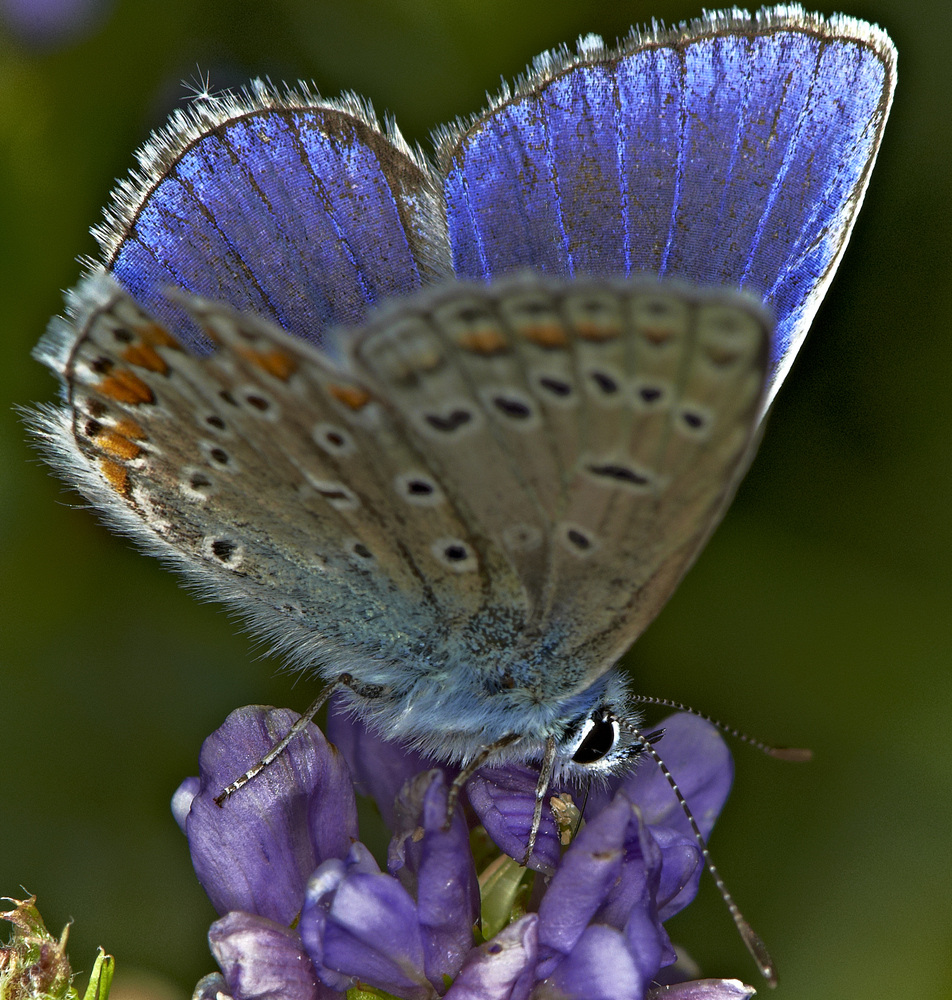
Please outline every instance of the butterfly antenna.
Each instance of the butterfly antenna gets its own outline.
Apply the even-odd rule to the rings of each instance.
[[[631,732],[639,743],[643,751],[651,756],[661,771],[676,797],[681,809],[689,824],[706,866],[735,924],[742,939],[764,978],[771,987],[776,987],[778,982],[775,966],[764,943],[749,924],[731,895],[711,857],[707,844],[690,808],[673,775],[653,745],[649,737],[632,728]]]
[[[670,699],[635,694],[634,700],[639,703],[665,707],[690,714],[702,719],[732,737],[775,759],[796,762],[804,762],[812,760],[813,754],[811,750],[803,748],[775,747],[754,738],[734,728],[691,707]]]

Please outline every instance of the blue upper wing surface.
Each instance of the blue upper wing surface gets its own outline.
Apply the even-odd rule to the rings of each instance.
[[[596,37],[582,40],[577,57],[555,53],[536,62],[535,72],[468,126],[442,135],[439,148],[454,266],[458,274],[485,280],[528,266],[559,275],[621,275],[642,272],[681,277],[700,284],[741,286],[761,296],[777,315],[773,381],[778,384],[802,340],[848,238],[879,144],[894,86],[895,52],[885,34],[843,17],[827,21],[793,10],[752,19],[739,14],[713,15],[683,31],[636,35],[617,50],[607,50]]]
[[[107,266],[139,302],[199,347],[202,338],[186,315],[163,294],[171,286],[226,302],[238,310],[252,311],[315,343],[328,326],[362,323],[370,306],[383,299],[411,292],[449,269],[440,196],[427,165],[393,132],[386,136],[358,101],[334,104],[290,96],[283,99],[259,86],[251,96],[203,101],[153,138],[140,156],[143,173],[121,187],[106,225],[99,230]]]

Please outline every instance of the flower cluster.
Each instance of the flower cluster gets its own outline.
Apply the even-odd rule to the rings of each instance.
[[[292,743],[285,754],[218,808],[214,796],[276,743],[296,718],[290,711],[251,707],[236,711],[203,744],[199,777],[186,779],[173,798],[173,810],[188,839],[196,874],[221,916],[209,929],[210,948],[222,971],[200,981],[195,998],[333,1000],[350,989],[372,990],[408,1000],[639,1000],[662,995],[680,1000],[737,1000],[754,992],[736,980],[678,982],[677,957],[662,923],[693,900],[702,868],[700,850],[660,770],[646,763],[607,789],[592,791],[585,806],[585,825],[563,850],[575,811],[564,792],[547,804],[529,872],[497,850],[489,854],[487,836],[511,856],[523,857],[532,816],[536,775],[521,765],[484,768],[468,781],[461,802],[447,823],[451,771],[375,737],[358,722],[332,711],[328,726],[331,744],[314,724]],[[706,836],[726,798],[732,778],[731,758],[715,729],[696,717],[678,714],[665,721],[660,749]],[[385,872],[359,839],[355,790],[372,795],[392,832]]]

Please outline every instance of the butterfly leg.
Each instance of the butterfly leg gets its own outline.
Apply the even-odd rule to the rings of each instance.
[[[447,816],[444,830],[448,828],[454,814],[461,790],[476,771],[487,763],[496,752],[519,741],[520,737],[516,734],[511,734],[484,747],[463,767],[450,786],[447,802]],[[551,782],[557,750],[555,739],[550,737],[547,741],[537,784],[533,814],[526,851],[521,862],[523,866],[527,866],[534,850],[540,824],[545,796]]]
[[[516,734],[509,734],[490,744],[482,747],[461,769],[453,781],[449,789],[447,799],[447,815],[443,830],[448,830],[453,817],[461,790],[474,773],[488,761],[495,752],[517,742],[521,737]]]
[[[546,750],[542,762],[537,783],[532,821],[526,851],[521,862],[524,867],[528,867],[534,848],[541,822],[542,810],[546,794],[551,782],[556,754],[556,745],[554,737],[549,737],[546,744]]]
[[[349,688],[363,698],[379,698],[385,689],[379,685],[359,683],[351,674],[341,674],[335,682],[326,686],[304,713],[292,726],[284,737],[270,749],[266,755],[233,782],[224,788],[215,799],[216,804],[221,808],[227,798],[250,781],[280,756],[291,742],[310,724],[317,713],[334,693],[343,687]]]

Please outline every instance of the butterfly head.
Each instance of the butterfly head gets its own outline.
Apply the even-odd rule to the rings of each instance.
[[[640,713],[633,708],[621,676],[616,670],[612,670],[571,702],[563,714],[561,728],[552,733],[551,742],[554,749],[553,773],[559,781],[584,785],[627,772],[643,748],[637,736],[642,719]]]
[[[585,774],[613,773],[618,767],[628,763],[638,749],[638,744],[630,736],[627,727],[623,728],[619,718],[612,708],[606,706],[585,717],[573,721],[566,733],[561,744],[562,755],[568,757],[569,765]]]
[[[639,734],[642,721],[641,713],[635,709],[623,676],[617,669],[611,669],[583,690],[563,699],[541,705],[534,701],[528,689],[510,693],[516,696],[505,711],[494,713],[491,726],[459,735],[454,759],[469,770],[475,762],[492,764],[521,763],[538,768],[552,781],[584,788],[629,771],[643,747]],[[444,737],[441,744],[443,751],[449,745]]]

